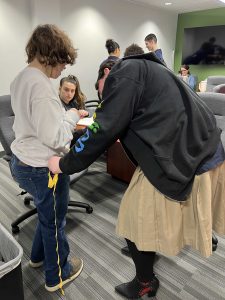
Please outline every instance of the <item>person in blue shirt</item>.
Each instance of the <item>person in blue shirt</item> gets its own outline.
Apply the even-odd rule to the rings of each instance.
[[[145,42],[146,48],[150,51],[148,52],[153,52],[157,57],[157,58],[165,64],[166,64],[163,57],[162,51],[159,47],[158,49],[157,39],[156,35],[152,33],[148,34],[145,38]]]
[[[197,80],[196,76],[190,74],[190,70],[189,72],[190,67],[187,65],[182,65],[180,69],[178,77],[179,77],[188,84],[191,88],[191,89],[195,90],[197,82]]]

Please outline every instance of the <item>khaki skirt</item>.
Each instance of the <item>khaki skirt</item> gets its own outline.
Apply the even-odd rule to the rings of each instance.
[[[116,230],[118,235],[135,243],[137,247],[140,251],[151,251],[160,252],[166,255],[176,255],[185,245],[189,245],[200,252],[204,256],[209,257],[212,253],[212,230],[221,235],[225,235],[225,162],[224,162],[214,169],[195,177],[192,192],[188,199],[184,202],[180,203],[169,199],[159,192],[147,179],[139,166],[136,170],[121,202]]]

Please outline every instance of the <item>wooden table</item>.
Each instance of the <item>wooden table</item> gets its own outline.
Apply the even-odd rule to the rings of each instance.
[[[111,174],[111,176],[126,182],[129,183],[132,177],[136,167],[135,166],[130,160],[126,154],[119,140],[113,144],[107,151],[107,173]]]
[[[83,125],[81,125],[77,124],[75,128],[77,130],[85,129],[87,126]]]

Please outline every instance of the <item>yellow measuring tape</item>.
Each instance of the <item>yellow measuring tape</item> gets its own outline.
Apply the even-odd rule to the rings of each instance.
[[[55,231],[56,244],[57,262],[59,269],[59,277],[60,281],[59,286],[62,295],[65,295],[64,291],[62,287],[62,276],[61,278],[62,272],[61,274],[60,260],[58,248],[58,235],[57,224],[56,207],[56,202],[55,193],[56,187],[58,180],[58,174],[56,174],[52,177],[49,171],[48,175],[49,179],[48,184],[48,188],[53,188],[53,192],[54,206],[55,219],[55,223],[56,233]]]

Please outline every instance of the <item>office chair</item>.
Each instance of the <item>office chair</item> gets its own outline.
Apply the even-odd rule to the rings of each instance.
[[[220,84],[215,86],[212,91],[212,92],[216,93],[220,93],[225,94],[225,82],[224,84]]]
[[[225,82],[225,76],[219,75],[215,76],[208,76],[207,79],[206,88],[206,92],[212,92],[215,86],[222,84],[224,84]]]
[[[100,100],[86,100],[85,103],[85,108],[88,112],[89,113],[89,117],[92,117],[96,109],[100,103]]]
[[[225,147],[225,94],[221,93],[207,92],[199,92],[198,94],[205,103],[212,111],[215,117],[217,122],[217,126],[222,130],[221,135],[221,139],[224,149]]]
[[[11,99],[10,95],[0,96],[0,141],[5,152],[4,158],[9,164],[12,154],[10,146],[15,137],[14,133],[12,128],[14,120],[14,114],[12,110],[11,103]],[[19,232],[19,224],[26,219],[33,215],[37,213],[37,209],[33,208],[16,219],[11,225],[12,231],[14,234]],[[76,201],[69,201],[68,207],[75,207],[84,208],[89,215],[93,212],[93,208],[89,204]],[[77,173],[70,175],[70,182],[71,184],[77,181],[86,173],[88,169],[87,169]],[[27,207],[33,199],[32,196],[25,196],[24,203]],[[26,194],[26,191],[22,191],[20,195]]]

